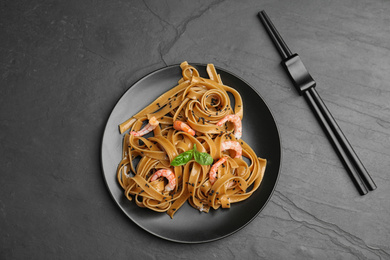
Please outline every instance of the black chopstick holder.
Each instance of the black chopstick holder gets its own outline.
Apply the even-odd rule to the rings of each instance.
[[[258,13],[258,15],[266,30],[280,54],[282,58],[281,64],[285,69],[293,83],[299,94],[305,97],[305,98],[329,139],[353,181],[360,194],[364,195],[368,193],[368,190],[372,190],[376,189],[376,185],[348,141],[318,93],[315,88],[316,83],[309,73],[298,55],[292,53],[280,35],[264,10]]]

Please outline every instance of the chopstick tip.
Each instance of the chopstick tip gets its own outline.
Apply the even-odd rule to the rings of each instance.
[[[265,10],[262,10],[258,12],[258,16],[263,16],[265,14]]]

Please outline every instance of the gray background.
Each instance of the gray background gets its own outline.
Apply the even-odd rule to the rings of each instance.
[[[330,1],[311,0],[291,1],[78,1],[0,1],[0,259],[7,259],[215,259],[390,259],[390,191],[389,187],[390,135],[390,2],[354,0]],[[280,179],[270,202],[255,220],[234,235],[212,243],[189,245],[165,241],[142,230],[128,219],[111,198],[104,182],[100,162],[100,145],[106,121],[116,102],[132,83],[152,71],[185,60],[196,63],[212,63],[242,77],[258,91],[268,104],[278,124],[282,140],[283,156]],[[360,196],[304,99],[298,95],[279,63],[280,58],[256,15],[264,8],[293,52],[297,52],[317,82],[317,89],[378,186],[377,190],[365,196]]]

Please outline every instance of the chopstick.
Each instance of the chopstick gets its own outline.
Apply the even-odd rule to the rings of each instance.
[[[356,187],[361,195],[365,195],[370,191],[376,189],[376,185],[362,163],[349,142],[319,95],[315,88],[316,83],[306,69],[298,55],[292,53],[280,35],[264,10],[257,14],[282,58],[282,65],[288,73],[299,94],[305,98],[333,146]]]
[[[285,59],[291,56],[293,54],[292,53],[280,35],[264,10],[258,13],[259,17],[267,31],[271,39],[278,50],[283,59]]]

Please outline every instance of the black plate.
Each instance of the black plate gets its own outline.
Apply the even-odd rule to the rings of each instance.
[[[116,179],[116,169],[121,157],[123,135],[119,134],[118,125],[126,120],[150,103],[161,94],[175,86],[181,77],[181,70],[179,65],[174,65],[157,70],[142,78],[126,91],[114,108],[109,118],[103,135],[101,156],[103,172],[108,188],[117,204],[131,220],[145,230],[161,238],[176,242],[189,243],[197,243],[213,241],[228,236],[244,227],[256,217],[269,200],[277,183],[281,160],[281,149],[279,133],[274,119],[269,109],[263,100],[255,90],[240,78],[220,68],[216,68],[222,79],[223,83],[234,88],[241,94],[244,106],[243,133],[242,139],[246,141],[254,150],[259,157],[266,158],[268,162],[264,178],[258,190],[248,200],[232,205],[231,209],[224,209],[212,210],[208,213],[201,213],[187,203],[175,213],[173,220],[165,213],[157,213],[147,209],[140,208],[133,202],[127,200],[122,189]],[[198,69],[201,76],[206,77],[205,65],[191,64]]]

